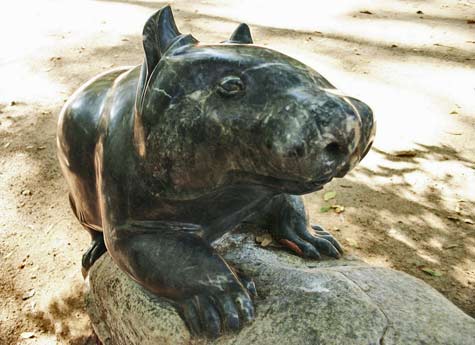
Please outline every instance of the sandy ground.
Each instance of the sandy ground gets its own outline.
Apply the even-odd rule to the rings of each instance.
[[[368,103],[377,115],[378,131],[374,148],[361,165],[345,178],[333,181],[324,191],[306,197],[311,218],[333,232],[349,253],[358,255],[373,264],[398,269],[425,280],[470,315],[475,316],[475,26],[475,1],[330,1],[255,1],[243,0],[227,1],[209,0],[205,1],[171,1],[180,30],[208,43],[223,41],[240,21],[250,23],[256,43],[282,51],[311,65],[343,91]],[[142,58],[141,29],[148,16],[167,3],[156,1],[2,1],[0,7],[0,220],[0,344],[94,344],[83,304],[83,285],[79,258],[88,245],[88,237],[75,220],[69,209],[66,188],[55,157],[55,130],[58,113],[68,96],[80,85],[95,74],[116,66],[140,64]],[[331,205],[344,206],[344,212],[337,214],[335,209],[321,212]],[[325,192],[336,192],[336,197],[328,201],[322,200]]]

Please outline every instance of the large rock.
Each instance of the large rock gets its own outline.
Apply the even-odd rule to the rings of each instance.
[[[434,289],[423,282],[402,272],[370,266],[352,258],[319,262],[304,260],[282,250],[267,249],[256,246],[252,235],[236,234],[225,239],[218,247],[227,260],[254,279],[260,297],[255,301],[257,317],[255,321],[237,334],[220,338],[212,344],[263,344],[338,344],[345,345],[368,344],[384,344],[475,345],[475,320],[464,313]],[[109,256],[105,254],[92,268],[89,275],[89,291],[87,295],[87,308],[97,334],[105,345],[190,344],[207,342],[203,340],[192,340],[183,322],[168,301],[150,295],[118,269]]]

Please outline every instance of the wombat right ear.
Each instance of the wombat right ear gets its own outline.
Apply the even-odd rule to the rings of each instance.
[[[183,37],[176,27],[175,21],[172,12],[171,8],[169,5],[157,11],[157,12],[147,20],[143,30],[143,45],[145,53],[145,60],[147,67],[148,76],[150,76],[153,70],[166,50],[181,37]],[[181,40],[184,41],[193,41],[190,39],[188,40]]]
[[[227,43],[232,43],[247,44],[251,44],[254,42],[253,41],[250,30],[248,25],[244,23],[241,23],[234,31],[229,39],[224,42]]]

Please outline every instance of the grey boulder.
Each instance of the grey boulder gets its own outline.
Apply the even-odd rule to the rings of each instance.
[[[255,280],[259,296],[255,301],[256,319],[237,334],[224,336],[210,343],[215,344],[256,345],[313,344],[330,345],[382,344],[475,345],[475,320],[464,313],[438,292],[420,280],[401,272],[383,268],[370,266],[358,260],[350,258],[317,262],[302,259],[279,249],[263,248],[255,244],[254,235],[238,233],[225,238],[216,247],[230,263]],[[192,339],[184,323],[168,301],[151,295],[128,277],[114,263],[106,253],[92,267],[88,276],[87,309],[98,337],[106,345],[206,344],[206,339]]]

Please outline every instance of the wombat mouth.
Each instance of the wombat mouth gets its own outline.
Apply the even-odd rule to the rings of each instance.
[[[232,185],[257,185],[267,189],[269,189],[279,193],[285,193],[299,195],[314,192],[322,189],[324,185],[331,181],[334,176],[333,174],[325,176],[315,180],[309,181],[299,181],[290,179],[286,179],[246,172],[238,171],[231,171],[226,176],[225,184]]]

